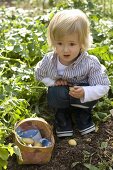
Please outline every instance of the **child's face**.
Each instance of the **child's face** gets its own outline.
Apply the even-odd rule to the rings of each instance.
[[[64,36],[64,37],[56,39],[55,42],[55,47],[56,53],[57,53],[59,57],[59,61],[63,64],[66,65],[70,65],[77,57],[80,51],[81,47],[80,43],[79,45],[78,34],[76,33],[73,34]]]

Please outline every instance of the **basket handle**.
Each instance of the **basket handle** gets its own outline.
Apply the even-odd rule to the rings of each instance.
[[[20,120],[21,121],[17,121],[14,125],[14,129],[16,129],[18,124],[22,121]]]
[[[46,123],[50,130],[53,130],[53,126],[52,128],[49,123],[44,120],[45,119],[38,117],[40,118],[36,117],[36,119],[45,123]],[[21,121],[17,121],[14,126],[14,129],[16,129],[20,124],[21,126],[21,122],[22,124],[24,120],[19,120]],[[29,120],[31,119],[27,119],[25,120]]]

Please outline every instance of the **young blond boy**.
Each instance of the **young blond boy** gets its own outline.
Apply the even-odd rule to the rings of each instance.
[[[104,96],[108,92],[109,88],[109,80],[105,70],[105,67],[101,65],[97,57],[92,55],[89,55],[87,51],[90,46],[92,42],[92,38],[90,32],[90,25],[87,16],[81,10],[77,9],[72,9],[68,10],[64,10],[56,13],[50,22],[48,29],[48,40],[49,44],[53,47],[53,51],[45,55],[41,61],[37,65],[35,71],[36,79],[44,83],[48,88],[48,92],[47,97],[49,106],[55,109],[55,123],[56,133],[58,137],[71,136],[73,135],[73,130],[70,109],[72,106],[74,111],[78,129],[82,135],[86,134],[95,130],[95,126],[92,120],[91,113],[93,106],[97,103],[98,99]]]

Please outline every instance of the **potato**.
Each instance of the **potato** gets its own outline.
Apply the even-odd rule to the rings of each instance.
[[[71,139],[68,141],[69,145],[76,146],[77,144],[76,140],[75,139]]]
[[[74,87],[69,87],[69,90],[72,91],[76,90],[80,87],[78,86],[72,86]]]
[[[42,147],[42,144],[40,142],[36,142],[35,140],[34,146],[37,147]]]
[[[22,138],[22,140],[25,144],[29,144],[33,145],[34,144],[34,140],[31,138]]]
[[[33,145],[29,144],[26,146],[33,147],[31,146]]]
[[[74,87],[69,87],[69,90],[72,91],[74,90]]]

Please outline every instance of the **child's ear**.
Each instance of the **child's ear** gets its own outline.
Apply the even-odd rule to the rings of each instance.
[[[54,46],[53,45],[53,49],[56,54],[57,52],[56,51],[56,47]]]
[[[84,45],[82,43],[80,51],[83,52],[84,50]]]
[[[82,53],[84,50],[81,48],[80,52]]]
[[[53,45],[54,51],[56,48],[56,43],[57,42],[53,41]]]

